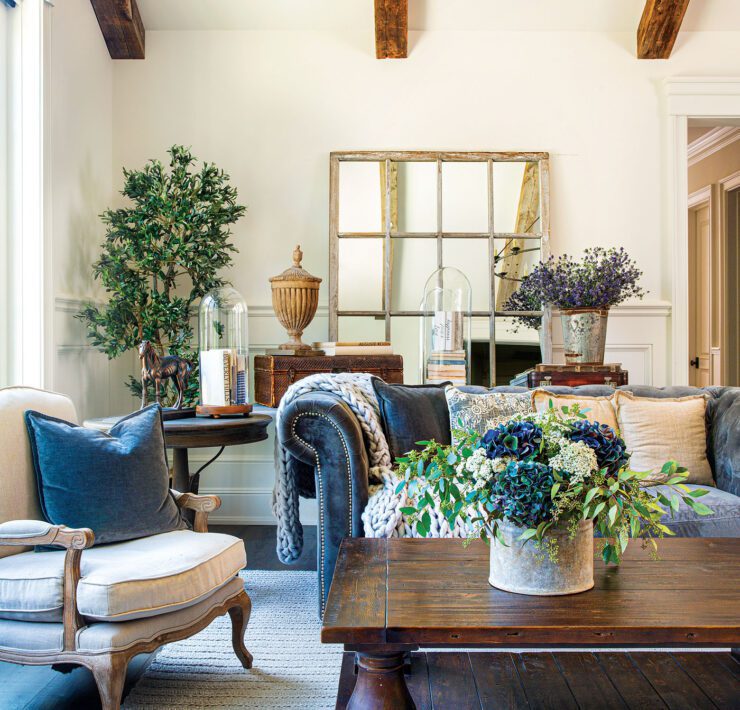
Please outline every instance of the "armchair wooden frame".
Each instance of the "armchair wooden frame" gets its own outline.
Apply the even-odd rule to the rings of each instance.
[[[151,653],[165,644],[187,638],[204,629],[217,617],[228,613],[232,623],[232,643],[236,655],[245,669],[251,668],[253,659],[244,643],[244,635],[251,612],[251,600],[244,589],[233,595],[185,628],[167,632],[119,651],[93,652],[82,651],[77,649],[77,634],[86,624],[77,609],[77,586],[81,576],[80,568],[82,551],[94,545],[94,532],[85,528],[74,529],[63,526],[50,526],[46,533],[36,536],[3,537],[0,541],[0,545],[55,545],[65,548],[63,595],[63,650],[55,653],[42,653],[0,650],[0,660],[25,665],[79,665],[87,667],[93,674],[100,696],[103,710],[119,710],[128,662],[135,656],[142,653]],[[209,513],[219,508],[222,502],[218,496],[172,492],[179,509],[194,511],[194,528],[195,532],[207,532],[207,518]]]

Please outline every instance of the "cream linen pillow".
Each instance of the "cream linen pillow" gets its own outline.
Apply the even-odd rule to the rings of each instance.
[[[666,476],[660,473],[663,463],[672,460],[689,471],[688,483],[715,486],[706,451],[706,430],[705,421],[706,399],[703,395],[689,396],[677,398],[658,398],[636,397],[628,392],[618,391],[615,396],[615,405],[620,432],[631,455],[630,468],[636,471],[650,471],[655,474],[645,480],[645,484],[653,485],[666,481]]]
[[[537,389],[532,392],[532,402],[535,412],[542,412],[547,410],[551,400],[554,407],[560,410],[563,405],[569,407],[574,404],[578,404],[579,408],[586,416],[589,421],[607,425],[618,433],[618,427],[614,405],[614,395],[593,397],[564,394],[554,394],[545,390]]]

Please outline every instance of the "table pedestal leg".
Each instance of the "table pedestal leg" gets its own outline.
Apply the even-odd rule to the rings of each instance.
[[[172,448],[173,456],[173,488],[178,491],[184,493],[190,492],[197,493],[197,490],[193,491],[191,489],[188,456],[188,450],[185,448]]]
[[[358,670],[356,684],[347,706],[347,710],[415,710],[416,706],[408,690],[404,676],[404,655],[403,651],[385,653],[384,652],[358,652]]]

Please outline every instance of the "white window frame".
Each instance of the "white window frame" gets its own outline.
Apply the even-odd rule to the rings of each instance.
[[[7,170],[4,194],[6,244],[3,250],[4,284],[0,314],[3,325],[0,341],[0,376],[7,384],[20,384],[39,387],[50,386],[52,371],[53,321],[50,259],[49,218],[48,154],[46,82],[49,9],[43,0],[19,0],[16,9],[2,8],[9,25],[6,62],[7,72],[5,85],[6,117],[3,134],[6,146]]]

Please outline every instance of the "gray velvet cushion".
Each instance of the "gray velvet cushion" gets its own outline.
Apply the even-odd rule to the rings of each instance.
[[[85,428],[38,412],[27,411],[25,415],[43,516],[49,523],[76,528],[89,528],[93,530],[96,544],[139,538],[186,527],[169,489],[169,480],[160,407],[153,405],[121,420],[107,433]]]
[[[450,423],[445,390],[449,383],[434,385],[391,385],[378,378],[373,378],[372,382],[378,400],[383,427],[393,460],[412,449],[421,449],[415,442],[432,439],[441,444],[446,445],[450,443]]]
[[[682,503],[673,517],[667,512],[661,521],[679,537],[740,537],[740,498],[730,493],[719,489],[689,484],[690,489],[702,488],[709,490],[708,494],[697,499],[712,509],[713,513],[707,516],[699,516],[690,508]],[[645,489],[652,495],[657,495],[660,491],[670,498],[673,494],[667,486],[660,485]]]

